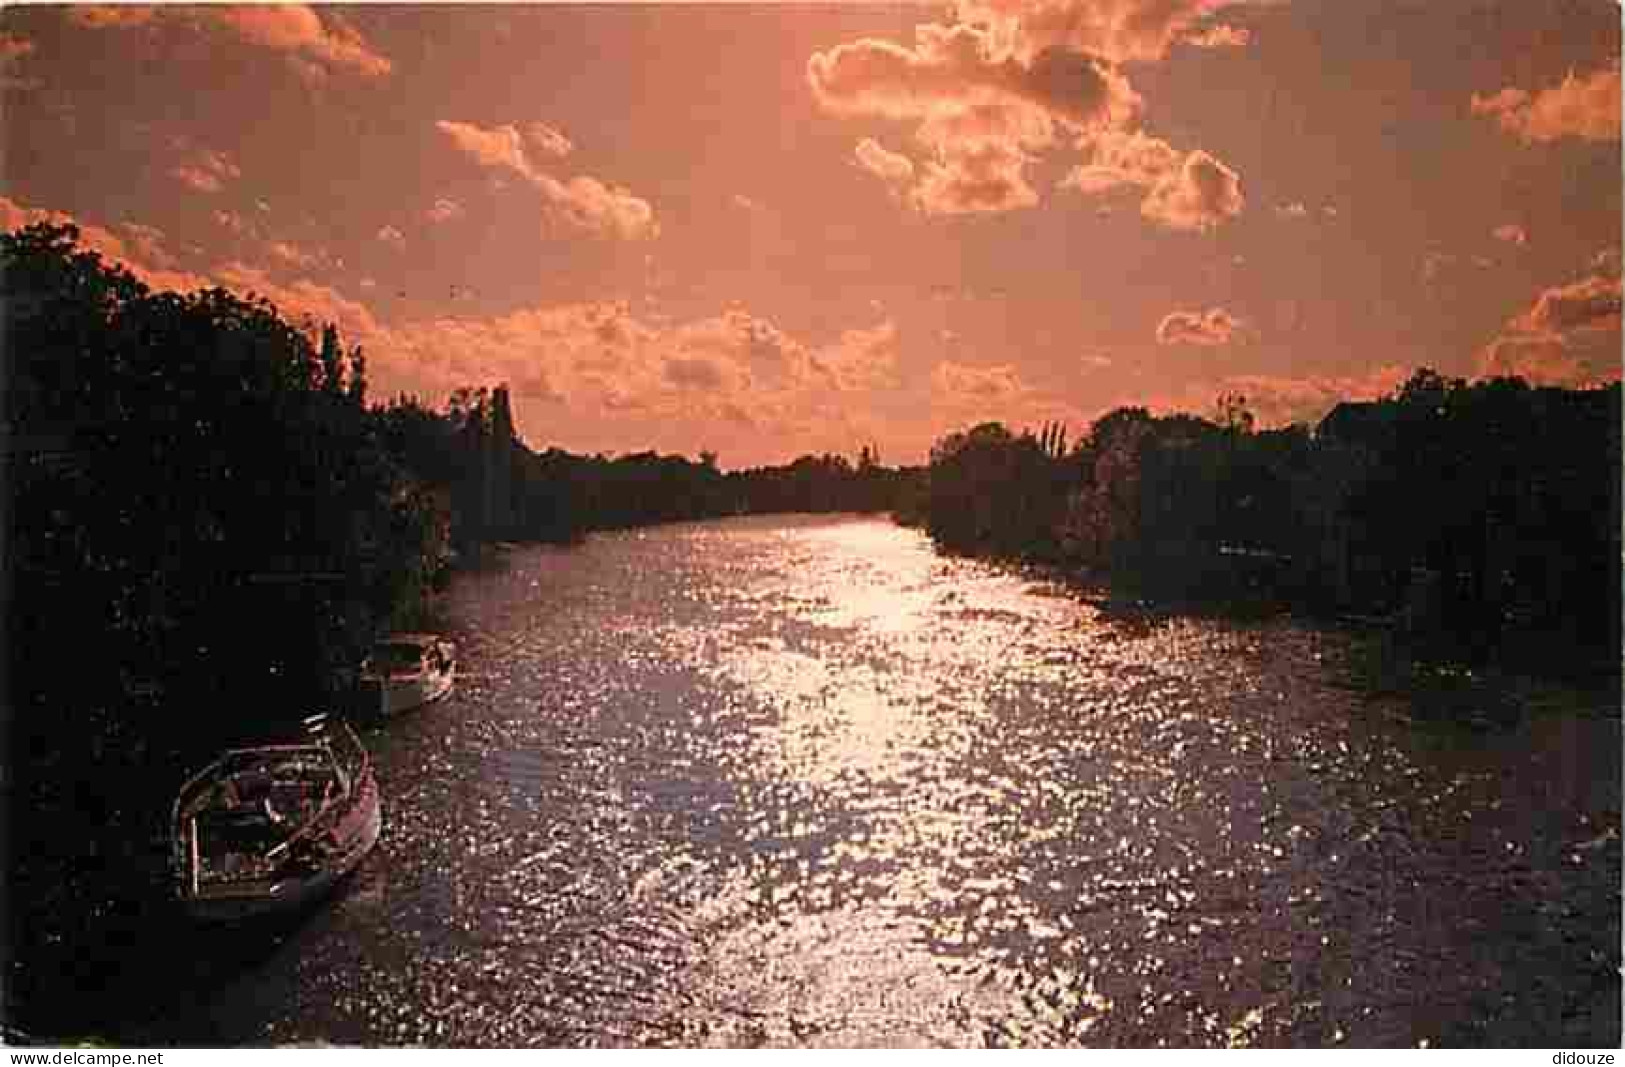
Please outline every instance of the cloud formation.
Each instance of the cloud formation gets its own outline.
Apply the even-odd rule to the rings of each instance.
[[[1495,228],[1492,233],[1497,240],[1520,247],[1526,244],[1528,240],[1527,232],[1518,224],[1508,223]]]
[[[210,278],[177,268],[177,259],[165,244],[166,236],[159,228],[128,221],[120,227],[128,237],[122,237],[106,227],[82,221],[64,212],[28,207],[4,196],[0,196],[0,231],[7,232],[38,223],[71,224],[78,227],[82,246],[101,255],[107,261],[122,266],[152,289],[190,292],[213,284]]]
[[[1012,404],[1026,397],[1033,390],[1022,378],[1017,368],[1010,364],[981,367],[945,360],[933,369],[931,381],[935,402],[955,407],[985,407]]]
[[[534,150],[543,155],[553,158],[564,158],[574,150],[574,145],[562,132],[542,122],[534,121],[525,126],[525,138]]]
[[[99,29],[108,28],[130,28],[149,24],[157,17],[158,11],[154,6],[137,4],[96,5],[92,4],[80,5],[76,4],[65,8],[65,16],[71,23],[87,28]]]
[[[1474,114],[1493,116],[1503,129],[1527,143],[1547,142],[1569,137],[1592,141],[1619,141],[1621,134],[1621,69],[1617,65],[1582,76],[1570,72],[1558,86],[1532,92],[1510,86],[1488,96],[1473,95],[1470,108]]]
[[[454,147],[484,168],[506,171],[523,178],[539,192],[552,218],[575,228],[628,240],[649,239],[659,234],[652,207],[646,201],[621,188],[611,187],[590,176],[579,176],[564,182],[535,168],[525,151],[525,137],[511,124],[488,128],[460,121],[440,120],[435,125]]]
[[[443,223],[459,219],[465,215],[464,209],[456,202],[446,198],[438,198],[433,205],[425,214],[432,223]]]
[[[1243,322],[1222,308],[1212,308],[1205,312],[1177,311],[1167,314],[1158,324],[1155,335],[1158,343],[1164,345],[1179,345],[1218,346],[1245,339],[1246,329]]]
[[[392,62],[376,50],[340,13],[328,8],[323,14],[309,4],[272,4],[158,7],[145,5],[94,5],[68,7],[67,20],[80,27],[101,30],[129,29],[150,25],[161,17],[201,29],[225,31],[245,43],[281,53],[306,80],[320,80],[339,72],[374,79],[391,73]]]
[[[1130,186],[1143,191],[1141,215],[1170,229],[1204,232],[1239,214],[1246,204],[1237,172],[1201,149],[1182,154],[1163,140],[1137,131],[1128,134],[1114,133],[1099,136],[1086,146],[1085,161],[1063,178],[1060,184],[1090,195]]]
[[[1196,47],[1205,48],[1242,47],[1250,43],[1251,33],[1248,29],[1225,24],[1219,24],[1184,38],[1183,43]]]
[[[205,149],[192,151],[185,159],[170,169],[171,176],[195,191],[210,194],[216,194],[222,191],[226,183],[240,177],[242,172],[226,153]]]
[[[913,180],[915,173],[914,163],[905,155],[890,151],[871,138],[864,138],[856,147],[854,154],[859,165],[891,186],[905,186]]]
[[[1276,427],[1299,423],[1314,425],[1337,404],[1346,400],[1370,400],[1392,393],[1409,377],[1409,370],[1398,364],[1383,364],[1362,372],[1344,375],[1324,374],[1300,376],[1257,374],[1228,375],[1202,382],[1193,382],[1180,392],[1151,399],[1144,406],[1157,413],[1186,412],[1207,415],[1212,412],[1215,398],[1222,395],[1241,395],[1261,427]]]
[[[1528,309],[1508,320],[1499,332],[1477,355],[1478,372],[1483,376],[1516,375],[1535,383],[1576,387],[1620,378],[1622,283],[1617,275],[1592,275],[1571,283],[1542,290]]]
[[[1228,27],[1205,27],[1204,22],[1212,12],[1229,4],[1230,0],[960,0],[955,9],[959,20],[985,28],[995,53],[1027,58],[1053,47],[1063,47],[1100,57],[1112,63],[1163,59],[1175,42],[1201,43],[1197,39],[1246,34]]]
[[[1121,63],[1162,58],[1177,39],[1203,46],[1242,44],[1246,31],[1203,23],[1218,3],[1195,0],[963,0],[952,8],[953,22],[916,25],[912,45],[866,37],[811,55],[806,72],[816,101],[831,114],[915,122],[915,137],[931,154],[921,163],[899,158],[869,138],[859,148],[859,162],[886,182],[910,208],[934,215],[1006,211],[1036,205],[1041,198],[1028,177],[1029,165],[1065,141],[1084,151],[1086,162],[1061,184],[1091,193],[1130,183],[1143,189],[1142,216],[1168,228],[1204,232],[1240,212],[1244,204],[1236,172],[1204,150],[1181,153],[1133,128],[1145,105],[1120,68]],[[1142,157],[1133,161],[1116,158],[1127,152]]]
[[[337,13],[329,9],[325,21],[313,6],[302,4],[258,4],[202,10],[201,14],[233,32],[243,41],[286,54],[307,76],[341,72],[374,78],[388,74],[392,69],[391,61],[373,49],[364,38]]]

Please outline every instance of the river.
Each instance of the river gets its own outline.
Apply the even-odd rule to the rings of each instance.
[[[1620,1038],[1620,726],[1618,694],[1588,694],[1526,679],[1455,679],[1450,700],[1516,710],[1515,722],[1471,728],[1430,721],[1427,694],[1371,690],[1358,666],[1369,638],[1285,619],[1248,623],[1107,614],[1035,577],[937,554],[922,535],[872,518],[745,518],[598,536],[578,548],[516,548],[495,568],[458,577],[445,611],[466,674],[453,698],[370,731],[387,810],[381,845],[335,898],[236,968],[214,968],[145,1035],[153,1041],[462,1046],[537,1045],[1618,1045]]]

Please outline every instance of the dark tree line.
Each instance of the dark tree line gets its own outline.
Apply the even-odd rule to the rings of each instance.
[[[1221,397],[1212,419],[1181,414],[1155,418],[1143,408],[1120,408],[1101,418],[1069,449],[1058,426],[1018,434],[995,422],[946,436],[933,448],[919,521],[948,550],[1051,563],[1107,583],[1120,592],[1179,601],[1294,604],[1392,617],[1493,642],[1509,633],[1554,632],[1587,647],[1618,650],[1620,643],[1620,387],[1579,391],[1532,387],[1517,378],[1470,383],[1423,369],[1383,400],[1338,405],[1313,431],[1303,425],[1258,432],[1242,397]]]
[[[152,291],[127,271],[82,248],[73,226],[37,225],[0,235],[0,411],[4,578],[4,849],[8,862],[5,962],[38,954],[67,926],[151,895],[163,855],[148,846],[181,776],[224,743],[252,740],[341,701],[345,676],[380,632],[422,622],[429,594],[444,583],[451,567],[493,541],[570,542],[595,530],[772,510],[874,510],[887,508],[904,479],[864,448],[856,466],[840,456],[808,457],[785,466],[724,474],[713,456],[579,456],[554,448],[536,452],[517,437],[506,387],[458,389],[438,411],[413,398],[371,402],[363,352],[343,345],[336,329],[293,326],[267,301],[215,289],[186,294]],[[7,973],[7,1017],[51,968],[70,962]]]

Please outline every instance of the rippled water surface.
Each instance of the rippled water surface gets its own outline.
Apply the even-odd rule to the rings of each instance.
[[[459,577],[449,611],[467,675],[453,698],[372,733],[387,807],[382,844],[338,897],[174,1025],[216,1040],[382,1044],[984,1045],[1618,1044],[1620,990],[1619,703],[1532,686],[1492,696],[1519,703],[1519,724],[1503,730],[1416,726],[1415,698],[1368,693],[1352,680],[1353,637],[1297,624],[1115,619],[1032,578],[938,556],[921,536],[880,520],[746,519],[610,535],[569,550],[516,549],[498,571]]]

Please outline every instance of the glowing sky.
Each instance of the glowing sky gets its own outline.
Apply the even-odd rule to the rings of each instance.
[[[1216,2],[1212,0],[965,0],[957,5],[7,8],[0,16],[1,226],[71,216],[96,247],[162,288],[219,284],[268,296],[292,317],[333,320],[367,352],[374,397],[414,391],[437,403],[456,385],[510,383],[519,430],[532,446],[615,452],[716,450],[727,468],[876,443],[885,462],[917,462],[938,435],[992,417],[1019,427],[1058,417],[1075,427],[1122,403],[1208,412],[1220,392],[1243,392],[1266,424],[1320,416],[1338,397],[1381,393],[1421,364],[1466,377],[1502,370],[1567,385],[1619,377],[1621,337],[1620,9],[1615,2]]]

